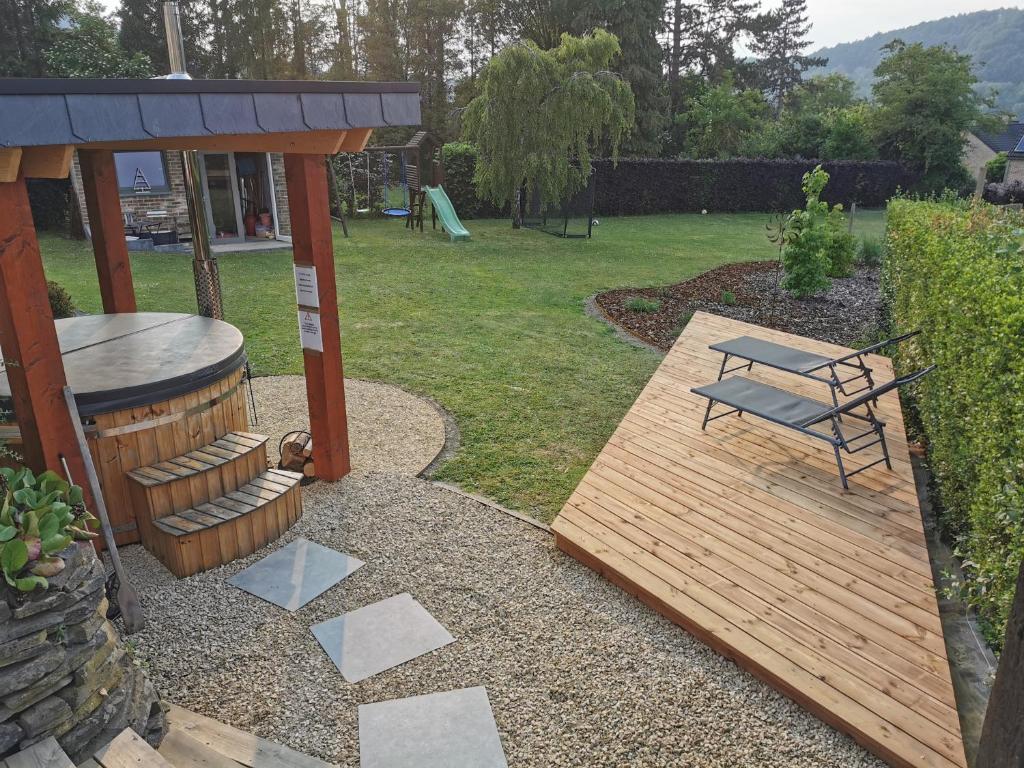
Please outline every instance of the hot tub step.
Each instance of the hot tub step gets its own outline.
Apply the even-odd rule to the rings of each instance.
[[[233,430],[211,443],[181,455],[150,465],[136,468],[128,472],[132,503],[143,539],[154,520],[195,506],[234,491],[267,469],[266,448],[267,436]]]
[[[142,539],[145,546],[177,576],[182,577],[213,568],[249,554],[281,536],[303,514],[299,483],[303,475],[272,469],[263,472],[237,489],[212,500],[153,521],[150,534]]]

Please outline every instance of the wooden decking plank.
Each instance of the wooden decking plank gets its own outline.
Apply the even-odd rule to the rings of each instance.
[[[915,562],[912,558],[893,557],[887,550],[883,556],[876,551],[878,540],[853,528],[834,523],[825,515],[809,512],[785,499],[749,486],[741,486],[724,493],[715,478],[716,470],[700,463],[677,443],[653,431],[642,433],[634,431],[624,423],[622,429],[609,440],[609,444],[641,448],[659,456],[669,466],[680,468],[680,475],[702,490],[704,497],[710,495],[753,511],[760,517],[788,531],[790,526],[799,526],[802,536],[796,541],[805,542],[809,549],[835,553],[861,564],[861,572],[870,564],[872,574],[877,570],[886,583],[894,580],[930,597],[929,605],[934,602],[934,588],[930,577],[908,567]],[[685,458],[687,464],[680,463]]]
[[[175,768],[157,752],[144,741],[140,736],[130,729],[125,729],[107,745],[99,750],[95,756],[96,761],[104,768]]]
[[[171,728],[166,735],[158,750],[175,768],[241,768],[241,764],[205,746],[188,735],[184,730],[177,728]]]
[[[941,632],[941,624],[935,611],[936,601],[934,591],[916,589],[881,572],[866,572],[862,559],[848,559],[843,553],[825,548],[807,535],[806,528],[798,520],[782,526],[763,507],[745,506],[724,494],[711,492],[682,472],[673,459],[656,450],[651,450],[645,440],[635,436],[627,442],[613,436],[608,445],[607,455],[615,455],[646,473],[655,482],[660,482],[674,489],[672,495],[696,505],[716,522],[770,551],[808,567],[819,575],[841,584],[878,604],[900,610],[903,602],[909,603],[908,618],[913,617],[917,625]]]
[[[945,663],[944,646],[935,642],[934,636],[898,615],[888,615],[877,606],[835,589],[835,585],[822,580],[815,586],[798,582],[788,569],[779,569],[763,563],[758,557],[766,554],[741,545],[740,538],[721,533],[716,535],[675,515],[677,531],[685,527],[689,536],[712,553],[719,555],[724,561],[749,573],[754,579],[769,580],[779,598],[799,602],[825,617],[847,627],[860,627],[859,632],[882,644],[900,647],[904,653],[922,665],[930,666]],[[628,505],[641,506],[649,514],[662,511],[672,514],[680,508],[674,502],[641,485],[610,467],[602,467],[594,474],[606,481],[599,488]]]
[[[700,429],[706,403],[689,389],[716,380],[723,356],[706,348],[712,343],[744,334],[835,357],[847,349],[697,312],[551,526],[560,547],[666,615],[895,766],[941,766],[961,768],[966,764],[898,394],[884,395],[875,411],[884,422],[894,469],[879,465],[851,478],[849,491],[842,489],[829,445],[751,416],[728,416]],[[824,402],[829,400],[827,385],[756,364],[745,376]],[[876,382],[890,381],[894,373],[886,357],[870,356]],[[843,460],[851,471],[882,455],[877,446]]]
[[[901,768],[923,768],[960,766],[913,739],[866,707],[862,707],[792,662],[786,656],[752,637],[679,589],[608,545],[597,536],[566,521],[558,545],[571,551],[574,546],[579,548],[578,560],[613,564],[616,582],[662,609],[707,644],[735,659],[746,668],[803,705],[826,722],[845,728],[856,740],[870,745],[874,752]],[[649,563],[657,567],[657,558],[650,558]]]
[[[908,662],[906,658],[851,628],[815,613],[801,602],[774,600],[775,594],[748,573],[708,555],[700,545],[672,526],[670,515],[664,520],[652,515],[635,515],[629,508],[605,494],[598,499],[582,496],[570,503],[576,511],[607,526],[609,517],[614,516],[652,537],[676,551],[693,563],[691,575],[699,568],[704,575],[703,583],[714,590],[727,590],[728,599],[742,606],[760,621],[770,614],[775,625],[798,641],[815,649],[827,647],[842,660],[841,665],[854,675],[880,683],[883,690],[905,686],[903,700],[908,706],[921,705],[921,700],[927,699],[923,705],[939,717],[938,724],[948,728],[950,714],[956,714],[947,702],[953,694],[949,682],[921,666]],[[873,662],[878,664],[878,673],[873,670]]]
[[[5,758],[7,768],[74,768],[74,765],[60,747],[55,739],[51,736],[38,743]]]

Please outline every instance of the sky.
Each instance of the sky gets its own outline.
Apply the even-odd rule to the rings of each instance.
[[[813,49],[862,39],[878,32],[883,32],[910,26],[920,22],[934,20],[957,14],[1006,7],[1020,7],[1021,3],[1010,0],[997,1],[973,0],[808,0],[808,14],[813,25],[810,35]],[[779,2],[765,2],[766,8]]]

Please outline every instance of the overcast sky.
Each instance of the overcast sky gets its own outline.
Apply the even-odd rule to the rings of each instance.
[[[814,48],[862,39],[878,32],[884,32],[909,26],[923,21],[934,20],[956,14],[1005,7],[1021,7],[1021,3],[1006,0],[993,2],[982,0],[853,0],[808,0],[808,13],[813,26],[811,33]],[[764,7],[777,6],[780,2],[766,2]]]

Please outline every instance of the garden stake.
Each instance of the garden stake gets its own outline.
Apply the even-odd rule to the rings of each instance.
[[[117,603],[123,618],[126,634],[131,634],[145,628],[145,618],[137,592],[128,580],[123,570],[104,500],[90,451],[85,437],[73,392],[69,386],[64,386],[63,392],[70,414],[91,492],[101,524],[103,536],[119,583],[117,590]],[[67,463],[62,457],[65,472],[69,483],[73,483]]]

